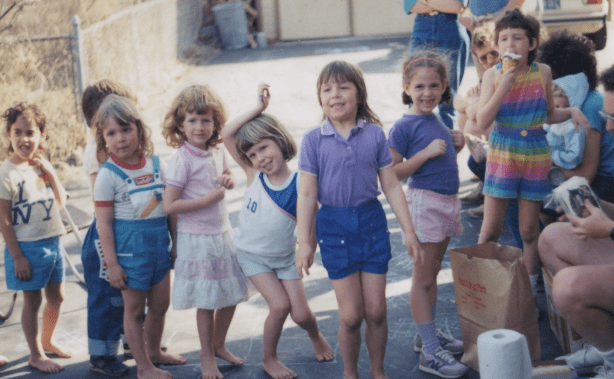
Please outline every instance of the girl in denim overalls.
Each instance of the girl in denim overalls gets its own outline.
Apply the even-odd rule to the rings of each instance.
[[[156,368],[153,364],[183,364],[187,361],[182,357],[165,353],[160,348],[165,316],[170,300],[170,280],[169,271],[172,265],[169,249],[170,241],[167,217],[162,210],[163,174],[158,156],[152,156],[153,147],[149,137],[149,130],[141,120],[132,102],[127,98],[110,94],[100,106],[93,122],[97,129],[97,160],[102,165],[96,179],[94,196],[99,235],[111,285],[121,290],[125,305],[124,318],[125,335],[136,362],[138,378],[171,378],[170,373]],[[148,315],[143,329],[143,316],[146,302],[148,306]]]

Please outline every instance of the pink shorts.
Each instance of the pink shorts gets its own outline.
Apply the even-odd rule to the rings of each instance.
[[[437,243],[442,241],[447,237],[458,236],[462,234],[463,230],[461,222],[460,213],[461,203],[456,195],[444,195],[428,190],[412,188],[408,188],[406,197],[411,217],[418,240],[422,243]],[[405,242],[404,234],[402,234],[403,242]]]

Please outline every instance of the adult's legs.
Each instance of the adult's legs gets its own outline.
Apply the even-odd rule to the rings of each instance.
[[[609,351],[614,349],[614,290],[614,258],[610,258],[611,264],[587,265],[568,267],[561,270],[555,275],[553,283],[553,299],[557,309],[572,327],[585,339],[601,351]],[[611,251],[604,251],[605,255],[612,256]]]
[[[589,239],[581,240],[572,232],[570,223],[564,222],[557,222],[549,225],[542,231],[539,238],[538,247],[541,260],[543,265],[554,275],[567,267],[585,265],[598,265],[614,263],[612,259],[614,255],[610,253],[614,250],[614,241],[608,238],[602,239]]]

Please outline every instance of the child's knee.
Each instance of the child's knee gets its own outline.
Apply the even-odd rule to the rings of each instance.
[[[46,300],[48,304],[57,307],[61,306],[64,300],[64,294],[62,291],[56,290],[50,290],[52,291],[47,290],[45,296]]]
[[[362,323],[364,319],[364,314],[361,312],[356,312],[355,314],[347,315],[340,316],[340,325],[346,329],[352,331],[360,330]]]
[[[270,315],[276,319],[281,319],[285,320],[290,312],[291,308],[289,302],[281,301],[269,305],[269,311]]]
[[[384,306],[382,307],[372,307],[366,310],[365,314],[365,318],[367,323],[375,325],[380,325],[386,322],[387,312],[386,307]]]
[[[521,224],[520,227],[520,233],[523,240],[523,243],[532,243],[537,242],[540,234],[539,228],[539,224],[535,225],[529,225],[525,226]]]
[[[304,325],[315,322],[316,321],[315,316],[310,310],[302,310],[304,311],[296,312],[291,312],[291,316],[293,321],[299,326]]]
[[[23,291],[24,297],[24,309],[33,310],[37,311],[40,307],[42,303],[42,295],[40,290],[26,290],[28,291]]]

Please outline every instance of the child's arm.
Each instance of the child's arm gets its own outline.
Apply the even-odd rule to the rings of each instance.
[[[49,161],[42,156],[44,155],[37,153],[32,160],[33,162],[42,172],[48,179],[53,190],[55,199],[56,199],[59,209],[63,209],[66,203],[67,197],[67,193],[64,188],[59,179],[55,170]]]
[[[104,260],[104,262],[108,269],[110,284],[115,288],[122,290],[127,289],[126,285],[127,277],[122,267],[118,264],[117,255],[115,248],[115,242],[113,225],[114,219],[114,209],[112,206],[108,207],[102,207],[96,206],[95,211],[96,215],[96,219]]]
[[[420,265],[425,262],[425,253],[418,241],[410,215],[407,203],[404,196],[401,185],[395,174],[395,172],[392,166],[389,166],[379,169],[378,174],[382,189],[405,234],[405,243],[408,254],[416,264]]]
[[[169,215],[174,214],[178,214],[190,212],[199,209],[206,208],[224,199],[226,188],[222,186],[211,190],[208,194],[199,198],[189,199],[179,199],[183,191],[184,190],[168,185],[164,189],[163,206],[164,213]]]
[[[309,269],[313,263],[313,256],[316,250],[315,229],[315,215],[317,210],[318,178],[312,174],[301,172],[300,184],[297,201],[297,213],[298,247],[296,255],[295,265],[298,273],[301,278],[303,277],[303,271],[309,276]]]
[[[168,218],[168,222],[169,230],[171,237],[172,244],[171,253],[171,257],[173,268],[174,264],[177,257],[177,226],[178,216],[176,215],[169,215]]]
[[[483,77],[479,101],[480,107],[477,113],[477,122],[478,128],[485,131],[489,128],[494,121],[499,110],[508,92],[513,86],[515,79],[516,68],[511,68],[505,73],[500,75],[498,84],[495,86],[497,71],[495,67],[492,67],[485,72]]]
[[[543,77],[548,109],[548,116],[545,123],[552,124],[558,124],[571,119],[576,127],[576,132],[579,131],[578,126],[582,126],[584,128],[590,128],[590,123],[580,109],[575,107],[571,108],[555,108],[553,101],[553,92],[552,75],[550,67],[544,64],[539,64]]]
[[[26,281],[31,279],[31,264],[23,254],[18,243],[15,230],[12,224],[12,203],[10,200],[0,199],[0,229],[6,245],[14,262],[15,275],[17,279]]]
[[[221,135],[227,150],[233,158],[245,172],[247,176],[247,180],[248,184],[251,183],[257,171],[251,166],[244,162],[238,152],[236,146],[236,135],[240,128],[248,122],[262,113],[268,106],[270,98],[269,88],[268,84],[260,83],[258,89],[259,101],[255,107],[227,123],[222,130]]]
[[[430,159],[446,154],[446,142],[440,139],[435,139],[426,148],[417,153],[406,161],[403,161],[404,157],[393,147],[389,147],[393,160],[393,168],[398,180],[405,180],[416,172],[424,163]]]
[[[458,130],[451,130],[452,137],[454,149],[455,149],[456,153],[458,153],[462,150],[465,145],[465,141],[464,136],[462,132]]]

